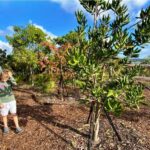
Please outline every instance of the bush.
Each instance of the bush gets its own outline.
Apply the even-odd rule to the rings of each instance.
[[[40,88],[40,90],[41,90],[43,91],[41,92],[48,93],[50,92],[50,93],[55,91],[56,89],[56,84],[54,80],[53,82],[53,80],[49,74],[38,74],[40,75],[36,75],[34,78],[34,85]]]

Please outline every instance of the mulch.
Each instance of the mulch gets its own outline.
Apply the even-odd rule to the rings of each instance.
[[[18,113],[20,125],[24,131],[20,134],[16,134],[11,116],[9,116],[9,125],[11,130],[9,134],[4,136],[2,133],[2,130],[0,130],[0,150],[85,150],[87,149],[89,134],[89,127],[86,123],[89,109],[82,105],[76,105],[69,103],[68,105],[61,103],[61,100],[59,105],[54,103],[52,104],[47,104],[43,105],[35,101],[33,98],[32,91],[30,94],[29,90],[19,91],[16,90],[15,93],[17,101],[18,109]],[[117,118],[113,116],[111,116],[116,127],[123,140],[122,142],[119,142],[113,132],[105,116],[103,114],[100,120],[100,142],[96,145],[95,150],[150,150],[150,105],[144,105],[138,110],[128,110],[124,112],[121,116]],[[145,93],[147,101],[150,101],[150,92],[146,89]],[[0,128],[3,129],[2,122],[0,123]]]

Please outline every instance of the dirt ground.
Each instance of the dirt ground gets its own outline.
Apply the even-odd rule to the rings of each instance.
[[[11,119],[11,116],[9,116],[9,125],[11,130],[8,135],[3,135],[0,129],[0,150],[86,150],[87,148],[89,134],[88,132],[89,128],[87,124],[85,124],[88,116],[88,108],[81,105],[71,105],[61,104],[61,102],[56,104],[42,105],[34,101],[30,92],[27,90],[23,92],[15,91],[17,101],[18,109],[19,120],[20,124],[24,131],[20,134],[15,134],[14,129],[14,125]],[[105,116],[102,116],[100,122],[101,122],[100,135],[100,142],[94,150],[150,150],[150,105],[143,105],[139,110],[131,110],[124,113],[118,118],[111,116],[118,131],[121,136],[123,141],[119,143]],[[150,101],[150,91],[146,90],[145,89],[145,93],[147,101]],[[2,122],[0,123],[0,128],[3,129]]]

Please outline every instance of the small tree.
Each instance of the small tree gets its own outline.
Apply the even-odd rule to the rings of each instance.
[[[71,67],[76,73],[76,78],[75,83],[80,87],[82,91],[86,96],[85,102],[93,102],[92,109],[93,111],[91,119],[92,124],[91,128],[92,140],[95,144],[99,139],[99,119],[102,109],[103,108],[110,112],[112,112],[119,115],[123,108],[127,106],[130,107],[134,107],[138,108],[139,103],[143,98],[142,90],[142,86],[134,83],[133,78],[138,72],[138,67],[127,68],[125,64],[128,62],[128,58],[136,57],[138,56],[143,44],[150,42],[150,32],[149,28],[150,18],[150,7],[145,10],[142,10],[140,14],[140,21],[136,23],[137,27],[130,31],[131,26],[129,26],[130,20],[129,15],[127,12],[127,7],[122,4],[120,0],[112,0],[112,2],[107,1],[103,0],[80,0],[80,2],[87,11],[94,16],[93,27],[88,24],[85,16],[82,11],[76,12],[76,17],[79,25],[76,30],[78,34],[78,39],[79,43],[73,48],[69,51],[68,56],[68,63]],[[109,14],[107,16],[103,13],[109,10],[111,10],[115,16],[114,21]],[[118,56],[121,52],[124,56],[124,58],[119,58]]]
[[[12,55],[10,57],[9,63],[12,68],[13,68],[15,72],[16,70],[17,75],[19,75],[18,78],[18,80],[22,80],[29,81],[33,84],[34,84],[33,81],[32,76],[34,73],[34,72],[38,65],[38,60],[35,52],[33,51],[28,50],[24,49],[21,50],[17,50],[13,51]]]
[[[12,55],[10,57],[10,61],[11,59],[10,65],[16,72],[19,78],[24,79],[27,81],[30,81],[33,85],[33,81],[32,77],[36,70],[37,70],[38,64],[38,58],[37,53],[42,50],[44,51],[43,47],[41,45],[42,42],[47,40],[47,35],[42,30],[38,28],[33,25],[30,24],[25,27],[13,26],[14,34],[11,36],[6,36],[7,39],[10,45],[12,45],[13,49]]]
[[[61,96],[62,101],[63,99],[65,82],[67,82],[68,83],[72,77],[73,73],[72,75],[72,69],[71,71],[69,67],[68,69],[66,58],[66,57],[68,50],[72,48],[72,45],[76,45],[78,43],[77,32],[72,31],[67,34],[61,37],[56,38],[55,41],[59,46],[59,47],[56,53],[55,52],[55,57],[58,64],[57,66],[59,69],[59,92]]]
[[[40,43],[44,41],[46,41],[46,36],[47,38],[46,32],[45,34],[42,30],[31,24],[27,25],[26,27],[22,27],[16,26],[13,27],[14,33],[12,36],[6,36],[7,39],[10,45],[12,45],[14,51],[15,50],[21,50],[26,48],[27,49],[34,51],[38,51]]]

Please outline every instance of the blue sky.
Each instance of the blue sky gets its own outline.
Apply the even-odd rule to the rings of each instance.
[[[11,47],[8,43],[5,38],[6,35],[12,35],[13,33],[12,26],[15,25],[24,26],[28,24],[29,23],[31,23],[40,28],[49,35],[53,37],[58,36],[64,35],[65,34],[71,30],[75,29],[77,24],[76,21],[74,13],[76,9],[81,9],[85,11],[81,5],[80,4],[78,0],[0,0],[0,48],[7,48],[9,53],[12,49]],[[149,4],[150,6],[150,0],[123,0],[124,3],[128,5],[129,10],[132,15],[132,19],[133,18],[138,15],[141,8],[146,8]],[[142,51],[140,57],[144,57],[150,55],[150,46],[148,46],[143,50]],[[87,12],[86,15],[90,23],[92,20],[92,18]]]

